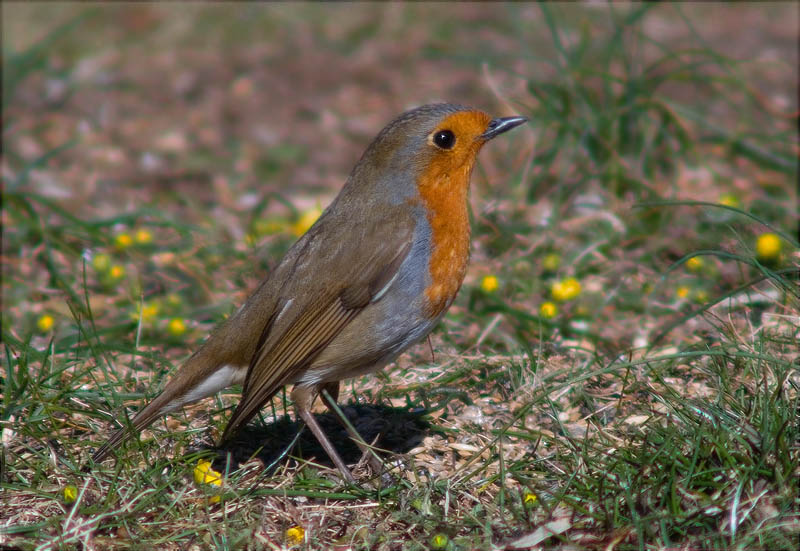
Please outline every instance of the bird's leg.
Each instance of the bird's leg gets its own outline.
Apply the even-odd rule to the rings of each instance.
[[[337,403],[340,386],[338,381],[324,383],[320,388],[320,394],[325,404],[346,430],[348,434],[362,452],[362,461],[366,457],[374,473],[379,474],[385,470],[385,466],[375,453],[375,452],[365,441],[352,425],[342,418],[343,412],[338,411]]]
[[[296,411],[310,429],[330,458],[342,474],[345,480],[350,483],[355,484],[355,480],[347,467],[311,412],[311,407],[315,398],[317,393],[315,389],[296,385],[291,392],[291,397],[295,405]],[[337,384],[337,396],[338,394],[338,382]]]

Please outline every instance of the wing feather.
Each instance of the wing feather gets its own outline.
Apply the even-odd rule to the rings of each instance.
[[[387,285],[391,284],[410,250],[413,242],[413,233],[410,226],[399,226],[401,230],[392,234],[394,247],[387,243],[372,252],[355,275],[348,277],[350,284],[333,291],[323,289],[315,300],[306,301],[295,315],[295,319],[282,329],[282,333],[265,335],[250,363],[241,401],[232,416],[222,438],[222,444],[227,441],[260,410],[263,405],[283,386],[295,380],[302,371],[312,364],[314,360],[325,348],[373,299],[382,297]]]

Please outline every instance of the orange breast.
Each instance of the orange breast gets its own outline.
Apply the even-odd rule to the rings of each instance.
[[[436,169],[445,167],[431,166],[420,183],[420,194],[427,209],[427,216],[431,229],[431,256],[429,263],[431,282],[426,291],[429,304],[429,315],[433,317],[437,316],[452,303],[463,281],[468,264],[470,247],[470,229],[467,205],[467,199],[470,175],[473,163],[469,163],[455,171]]]
[[[452,150],[443,151],[431,157],[418,182],[420,196],[427,210],[427,218],[432,231],[429,267],[431,282],[426,291],[430,316],[435,317],[442,313],[453,301],[463,281],[468,264],[470,247],[470,231],[467,202],[470,178],[477,154],[484,142],[479,136],[487,127],[491,117],[480,111],[461,111],[444,118],[436,128],[453,131],[457,140]]]

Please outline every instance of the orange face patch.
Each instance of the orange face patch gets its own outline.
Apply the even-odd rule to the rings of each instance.
[[[427,217],[432,231],[431,256],[429,263],[431,283],[425,292],[429,302],[429,313],[432,317],[438,315],[451,304],[463,281],[468,264],[470,245],[470,230],[467,203],[470,178],[477,154],[484,142],[479,136],[485,131],[491,118],[485,113],[478,111],[457,112],[445,118],[431,135],[443,130],[449,130],[455,134],[455,143],[451,149],[435,151],[429,164],[423,172],[418,183],[420,195],[427,209]],[[436,148],[435,144],[429,139],[429,147]]]

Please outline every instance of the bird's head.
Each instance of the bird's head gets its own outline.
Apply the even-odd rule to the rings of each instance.
[[[391,197],[398,201],[405,200],[417,192],[416,187],[431,182],[466,188],[478,152],[487,141],[527,121],[525,117],[492,118],[483,111],[459,105],[442,103],[426,105],[403,113],[383,129],[370,145],[354,170],[351,179],[363,180],[384,189]]]

